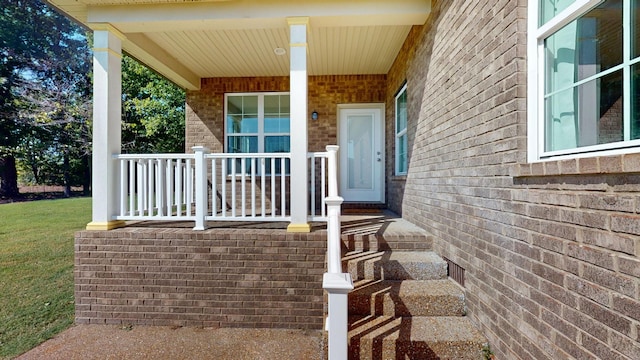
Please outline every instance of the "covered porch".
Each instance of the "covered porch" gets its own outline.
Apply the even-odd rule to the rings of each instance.
[[[200,230],[211,220],[288,221],[290,232],[309,232],[309,221],[327,221],[325,199],[330,181],[336,181],[342,197],[353,188],[353,200],[385,203],[385,139],[386,91],[384,79],[413,25],[423,25],[429,14],[431,2],[409,0],[393,3],[370,1],[356,3],[308,1],[293,3],[274,1],[218,1],[159,3],[152,1],[84,1],[73,6],[63,0],[52,0],[53,4],[92,29],[94,37],[93,219],[86,229],[107,230],[122,226],[124,220],[194,220],[194,229]],[[187,90],[187,134],[185,154],[121,154],[120,134],[121,73],[120,58],[124,51]],[[260,96],[259,106],[255,110],[240,103],[238,112],[232,112],[229,96]],[[276,114],[269,114],[262,93],[286,96],[286,106],[281,105]],[[279,121],[277,135],[282,144],[273,153],[264,144],[272,137],[266,120]],[[336,155],[336,169],[328,169],[328,154]],[[372,188],[375,194],[358,197],[364,188]],[[363,115],[358,111],[371,108],[378,112]],[[373,125],[365,124],[363,116],[372,118]],[[359,139],[361,133],[371,133],[371,138]],[[335,179],[328,179],[329,171],[335,171]],[[211,93],[212,82],[221,86]],[[364,174],[370,178],[347,179]]]

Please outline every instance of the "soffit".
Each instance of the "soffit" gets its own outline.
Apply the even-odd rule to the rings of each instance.
[[[191,89],[199,88],[200,78],[215,77],[284,76],[289,75],[289,32],[286,17],[304,16],[309,18],[308,44],[308,74],[313,75],[356,74],[386,74],[390,68],[412,26],[423,24],[430,13],[430,0],[361,0],[349,1],[327,0],[224,0],[218,1],[146,0],[48,0],[51,4],[89,28],[96,24],[109,24],[124,34],[123,49],[130,54],[183,87]],[[288,53],[280,57],[274,53],[274,48],[284,48]]]

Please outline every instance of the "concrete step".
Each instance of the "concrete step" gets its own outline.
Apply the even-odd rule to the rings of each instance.
[[[464,316],[465,312],[464,294],[461,288],[449,280],[431,280],[427,281],[407,280],[402,281],[364,280],[354,284],[355,288],[348,296],[349,314],[354,315],[420,316]]]
[[[466,317],[415,317],[361,316],[359,317],[350,317],[349,328],[349,359],[358,359],[362,360],[373,359],[457,359],[464,360],[469,359],[478,360],[483,359],[481,349],[486,341],[482,335]]]
[[[344,247],[349,251],[431,251],[433,243],[433,236],[429,235],[426,231],[392,213],[386,212],[382,215],[356,216],[341,216],[342,233],[341,237]]]
[[[370,251],[368,252],[360,252],[361,256],[356,256],[352,255],[343,262],[343,269],[351,274],[353,281],[366,279],[373,280],[439,280],[447,278],[447,264],[441,257],[434,253],[429,251],[411,252],[374,252]]]

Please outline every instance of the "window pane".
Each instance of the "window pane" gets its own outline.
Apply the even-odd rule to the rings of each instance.
[[[622,14],[622,0],[608,0],[602,4],[566,26],[545,40],[546,67],[546,93],[550,93],[569,86],[576,82],[621,64],[623,59]]]
[[[640,139],[640,64],[635,64],[632,68],[631,100],[631,139]]]
[[[396,133],[399,133],[407,127],[407,94],[405,89],[398,97],[396,101]]]
[[[574,0],[540,0],[540,21],[539,26],[544,24],[570,5],[576,1]]]
[[[258,140],[257,136],[228,136],[227,152],[232,153],[258,153]]]
[[[640,0],[634,0],[631,5],[632,9],[631,18],[632,16],[632,28],[631,26],[632,32],[632,57],[635,58],[640,56]]]
[[[548,97],[545,101],[545,151],[551,151],[561,150],[620,141],[624,139],[622,92],[622,71],[618,71],[608,75],[560,92]]]
[[[264,110],[265,114],[270,114],[289,113],[289,95],[264,95]]]
[[[290,136],[266,136],[265,139],[265,152],[269,153],[276,152],[290,152]],[[275,165],[275,174],[281,174],[281,169],[282,165],[278,158]],[[290,160],[285,158],[285,174],[289,174],[290,170]],[[271,162],[267,160],[266,165],[266,170],[267,174],[271,174]]]
[[[265,109],[264,110],[265,115],[264,124],[264,133],[290,133],[290,127],[289,100],[289,95],[265,95],[264,102]]]
[[[282,114],[288,116],[284,117],[265,117],[264,128],[265,133],[290,133],[290,119],[287,114]]]
[[[265,152],[269,153],[276,152],[290,152],[290,136],[265,136]]]
[[[228,97],[227,98],[227,114],[239,114],[241,115],[243,111],[242,103],[243,97],[241,96],[230,96]]]
[[[347,172],[347,183],[348,189],[352,189],[369,190],[373,189],[374,174],[374,170],[372,166],[374,159],[374,146],[372,142],[374,132],[372,116],[362,115],[349,115],[347,118],[347,157],[348,161]]]
[[[258,96],[243,96],[243,114],[248,115],[257,115],[258,113]]]
[[[258,133],[258,121],[257,117],[253,116],[233,115],[227,115],[227,132],[231,134],[232,133]]]
[[[398,152],[397,161],[398,161],[397,170],[398,173],[407,173],[407,135],[405,134],[397,138],[399,139],[397,144],[398,148]]]
[[[252,95],[246,96],[227,96],[227,113],[231,114],[258,115],[258,96]]]

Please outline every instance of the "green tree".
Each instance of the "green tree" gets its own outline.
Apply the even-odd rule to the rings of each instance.
[[[56,60],[43,60],[41,76],[32,79],[21,87],[20,98],[24,105],[20,107],[22,117],[29,120],[30,131],[23,134],[18,148],[19,160],[26,163],[33,172],[33,177],[39,183],[46,183],[66,186],[64,191],[66,196],[70,195],[72,185],[83,185],[86,194],[88,193],[90,180],[87,175],[91,150],[91,101],[90,54],[85,38],[79,33],[71,45],[59,50]]]
[[[76,62],[66,60],[87,48],[77,26],[38,0],[4,0],[0,13],[0,196],[14,197],[18,195],[16,163],[17,152],[24,133],[32,133],[33,120],[32,116],[24,116],[35,106],[24,99],[24,94],[33,88],[32,83],[46,84],[44,80],[52,76],[63,77],[67,74],[74,71],[73,67]]]
[[[123,71],[123,109],[122,142],[123,153],[167,153],[184,152],[185,120],[185,93],[182,89],[138,62],[131,57],[125,56],[122,63]]]

